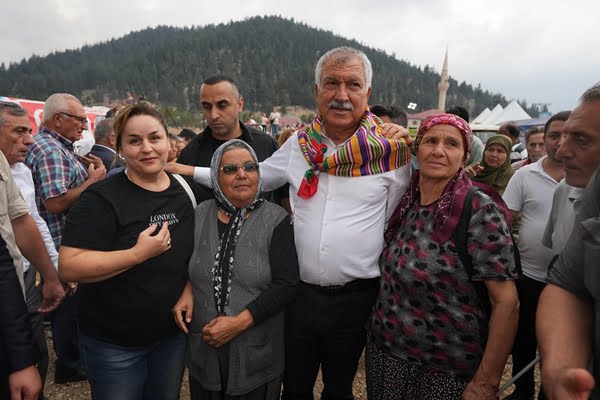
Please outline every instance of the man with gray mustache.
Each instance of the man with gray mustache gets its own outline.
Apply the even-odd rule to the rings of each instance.
[[[365,342],[365,322],[376,298],[379,276],[378,259],[382,249],[384,224],[395,208],[409,183],[410,173],[408,148],[402,141],[393,152],[400,162],[386,170],[368,169],[372,160],[344,159],[345,154],[377,154],[361,144],[365,138],[377,130],[378,119],[368,110],[367,104],[371,91],[372,70],[368,58],[358,50],[342,47],[330,51],[323,55],[316,65],[314,86],[318,115],[310,125],[296,133],[271,157],[261,164],[262,181],[266,188],[289,182],[296,245],[299,259],[301,281],[296,298],[286,310],[286,361],[282,399],[313,399],[313,387],[320,366],[324,385],[321,399],[353,399],[352,384]],[[378,138],[382,148],[397,142]]]
[[[352,384],[365,342],[365,323],[376,297],[379,278],[378,260],[383,247],[384,226],[405,192],[410,180],[409,151],[405,141],[385,139],[398,127],[394,125],[381,126],[381,121],[367,107],[371,92],[372,70],[370,62],[363,52],[349,47],[340,47],[325,53],[316,64],[314,88],[318,114],[311,124],[295,133],[279,150],[260,164],[263,189],[269,191],[289,183],[295,240],[299,262],[301,279],[296,298],[286,310],[285,361],[283,399],[313,399],[313,388],[318,372],[321,367],[324,386],[321,396],[322,400],[353,399]],[[209,169],[196,168],[193,176],[199,183],[210,185]],[[189,174],[190,170],[176,169],[180,173]]]
[[[333,100],[328,104],[329,108],[340,110],[353,111],[354,111],[354,107],[351,102],[340,102],[336,100]]]

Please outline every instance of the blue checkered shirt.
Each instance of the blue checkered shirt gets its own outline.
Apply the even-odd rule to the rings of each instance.
[[[48,199],[62,195],[70,189],[78,187],[86,181],[88,177],[87,169],[74,152],[73,143],[59,134],[43,127],[34,137],[34,142],[30,147],[26,156],[25,163],[31,170],[35,186],[36,201],[40,215],[46,222],[56,247],[60,246],[66,216],[66,212],[57,214],[47,211],[44,204]]]

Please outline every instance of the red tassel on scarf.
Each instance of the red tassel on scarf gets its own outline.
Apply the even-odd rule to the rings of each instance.
[[[307,199],[311,198],[317,191],[318,185],[318,175],[315,174],[313,170],[307,170],[297,193],[300,198]]]

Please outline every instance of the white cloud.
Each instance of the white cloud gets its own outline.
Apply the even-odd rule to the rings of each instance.
[[[247,18],[256,15],[280,15],[357,40],[371,47],[382,49],[416,65],[429,65],[440,70],[446,45],[449,49],[450,75],[460,82],[465,81],[492,91],[504,93],[505,97],[526,99],[530,102],[550,102],[554,111],[573,107],[582,91],[599,80],[600,52],[596,51],[600,28],[597,20],[600,10],[600,2],[584,0],[561,1],[557,0],[506,0],[482,1],[468,0],[374,1],[366,6],[364,1],[348,0],[343,3],[306,0],[299,2],[285,2],[270,0],[237,1],[225,0],[211,3],[194,1],[139,0],[125,1],[108,0],[101,3],[89,1],[49,0],[36,3],[16,2],[3,6],[3,23],[0,27],[1,62],[17,61],[35,54],[45,55],[53,51],[73,48],[124,35],[130,31],[158,25],[184,26],[214,24]]]

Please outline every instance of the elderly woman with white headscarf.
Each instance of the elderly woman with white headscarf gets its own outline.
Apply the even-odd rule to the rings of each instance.
[[[223,144],[214,154],[211,164],[211,177],[215,199],[207,201],[197,207],[195,215],[195,245],[189,268],[190,280],[173,310],[177,323],[188,335],[188,357],[191,399],[279,399],[284,360],[284,307],[295,295],[295,287],[298,281],[298,266],[292,227],[284,209],[260,198],[260,176],[257,158],[252,148],[243,141],[234,139]]]

